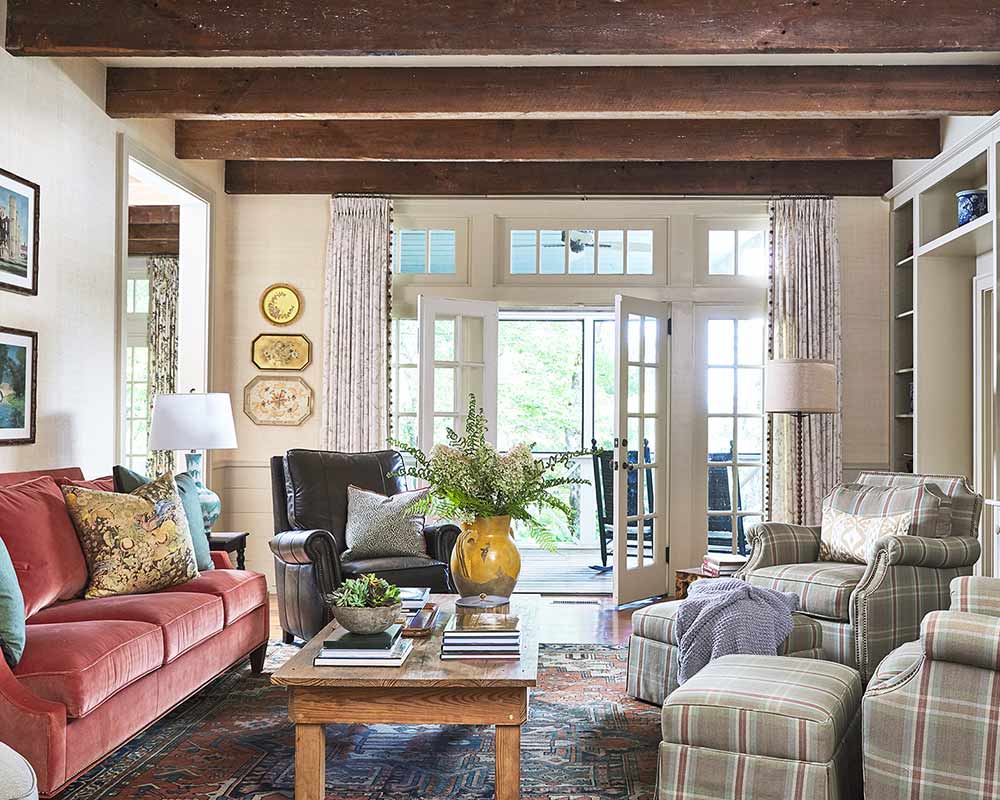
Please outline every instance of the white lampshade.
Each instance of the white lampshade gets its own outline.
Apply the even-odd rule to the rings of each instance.
[[[237,442],[230,398],[228,393],[189,393],[185,394],[160,394],[155,397],[148,447],[152,450],[204,450],[237,448]]]
[[[806,359],[778,359],[767,362],[765,369],[765,396],[764,409],[766,413],[792,413],[801,414],[824,413],[836,413],[838,409],[837,375],[834,363],[830,361]]]

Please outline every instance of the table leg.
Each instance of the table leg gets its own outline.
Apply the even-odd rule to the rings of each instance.
[[[520,780],[520,738],[521,730],[520,725],[496,725],[496,736],[495,741],[496,759],[495,794],[496,800],[517,800],[521,797]]]
[[[244,571],[246,567],[245,562],[246,545],[245,542],[238,547],[237,552],[237,568]]]
[[[295,800],[324,800],[325,794],[325,730],[322,724],[301,724],[295,724]]]

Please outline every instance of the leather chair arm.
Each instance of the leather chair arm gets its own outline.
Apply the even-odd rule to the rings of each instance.
[[[423,531],[429,556],[446,564],[450,563],[451,555],[461,531],[460,527],[452,523],[439,523],[425,526]]]
[[[341,567],[334,537],[329,531],[317,529],[310,530],[296,530],[277,533],[269,542],[270,548],[276,559],[286,564],[295,565],[312,564],[315,571],[317,587],[324,594],[334,591],[342,582]]]

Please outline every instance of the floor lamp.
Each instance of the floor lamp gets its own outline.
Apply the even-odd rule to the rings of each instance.
[[[797,440],[795,481],[796,503],[794,524],[804,524],[803,488],[804,478],[804,465],[803,461],[804,441],[803,421],[806,415],[838,413],[838,392],[836,367],[832,361],[809,359],[776,359],[767,362],[765,369],[765,396],[764,409],[766,414],[789,414],[797,419],[796,430]]]

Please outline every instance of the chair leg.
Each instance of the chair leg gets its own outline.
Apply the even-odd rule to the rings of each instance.
[[[285,644],[291,644],[294,642],[295,638],[294,634],[287,631],[282,631],[282,642]]]
[[[251,669],[253,674],[261,674],[263,671],[265,658],[267,650],[267,642],[264,642],[257,648],[250,653],[250,659]]]

